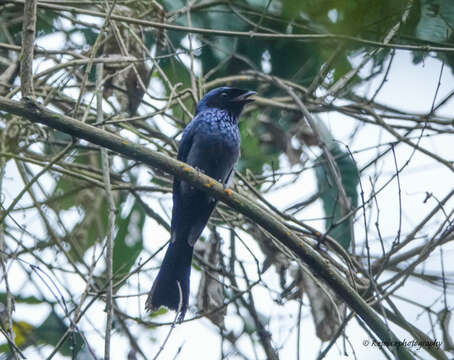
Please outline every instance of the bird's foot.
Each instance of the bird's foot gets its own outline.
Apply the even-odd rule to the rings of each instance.
[[[227,184],[223,183],[223,190],[229,197],[232,193],[232,192],[227,186]]]

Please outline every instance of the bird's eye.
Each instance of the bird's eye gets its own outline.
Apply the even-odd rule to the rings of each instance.
[[[221,95],[222,98],[226,98],[228,96],[226,92],[222,92]]]

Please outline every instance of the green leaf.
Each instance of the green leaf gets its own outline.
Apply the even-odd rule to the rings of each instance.
[[[169,58],[165,58],[160,61],[161,67],[164,71],[172,84],[176,83],[181,82],[183,88],[190,87],[191,83],[190,73],[188,68],[180,61],[173,59]]]
[[[267,164],[276,168],[279,163],[278,157],[281,152],[271,143],[265,143],[260,140],[261,135],[268,131],[258,122],[258,111],[246,118],[243,115],[243,121],[241,121],[239,125],[241,138],[241,156],[238,165],[239,172],[247,169],[251,170],[254,174],[261,174],[263,170],[263,166]]]
[[[39,304],[43,303],[43,301],[33,296],[25,296],[15,295],[14,297],[14,301],[17,303],[24,303],[32,305],[33,304]],[[6,304],[6,301],[7,297],[6,293],[0,293],[0,303],[5,304]]]
[[[416,35],[419,39],[436,42],[444,42],[449,39],[453,31],[454,25],[454,2],[443,0],[421,0],[421,13],[419,21],[416,28]]]
[[[69,252],[73,257],[75,261],[80,261],[86,250],[96,243],[103,240],[105,236],[107,228],[108,208],[104,190],[97,188],[84,188],[85,183],[76,178],[62,174],[58,179],[52,195],[56,200],[47,205],[56,211],[69,210],[78,210],[82,217],[80,221],[74,225],[70,232],[65,236],[65,240],[71,247]],[[84,155],[76,153],[73,163],[94,167],[100,169],[100,153]],[[116,198],[117,203],[120,199]]]
[[[80,261],[86,250],[94,244],[103,240],[106,234],[108,219],[108,206],[104,191],[101,189],[85,189],[76,193],[68,192],[68,196],[64,200],[64,206],[58,205],[63,208],[70,208],[74,206],[78,206],[82,214],[82,218],[63,239],[70,245],[69,253],[75,261]],[[74,186],[76,187],[81,185],[76,182]]]
[[[257,331],[256,322],[248,313],[247,315],[243,317],[243,332],[248,333],[246,334],[251,335],[253,334]],[[257,315],[258,321],[263,324],[261,325],[267,326],[268,323],[269,325],[269,318],[262,313],[257,311]]]
[[[147,313],[149,314],[147,315],[152,318],[161,316],[169,312],[169,310],[163,307],[162,307],[157,310],[152,312]]]
[[[145,212],[140,204],[136,201],[127,217],[118,219],[117,222],[118,230],[114,241],[113,256],[113,272],[115,277],[119,279],[128,273],[143,249],[143,242],[142,231],[146,216]]]
[[[38,342],[54,346],[56,346],[61,337],[68,329],[68,327],[62,319],[52,310],[49,315],[40,326],[35,329],[32,334],[33,338],[37,340]],[[80,351],[84,344],[82,336],[77,332],[72,332],[59,349],[59,351],[62,355],[69,356],[75,355]]]
[[[58,145],[52,144],[52,142],[68,143],[72,141],[72,136],[69,135],[63,132],[57,130],[53,130],[49,132],[49,138],[48,136],[49,141],[44,143],[44,149],[43,149],[46,155],[55,155],[62,150],[62,147]]]
[[[47,35],[52,34],[56,32],[56,30],[53,24],[54,24],[55,12],[49,10],[39,9],[38,12],[36,28],[36,37],[38,37]]]
[[[352,68],[351,64],[346,57],[340,57],[338,61],[334,64],[333,69],[333,75],[331,84],[333,84],[349,72]]]
[[[51,198],[58,198],[58,201],[53,201],[48,204],[49,207],[56,211],[67,210],[75,206],[80,206],[83,208],[92,206],[94,194],[90,194],[90,190],[88,190],[83,194],[79,194],[78,189],[85,183],[74,177],[67,175],[61,175],[58,179],[53,191]],[[91,162],[88,156],[80,154],[76,152],[72,162],[82,165],[89,165]],[[55,140],[64,140],[65,134],[57,131],[51,133],[56,136]],[[52,154],[62,150],[60,147],[54,149],[49,147],[48,147],[45,154]],[[100,163],[100,157],[96,155],[95,162]],[[59,135],[63,138],[58,139]]]
[[[319,157],[318,160],[321,163],[315,169],[316,180],[326,218],[325,222],[325,226],[328,231],[341,217],[341,211],[338,199],[338,191],[329,169],[323,157]],[[330,150],[339,169],[343,186],[347,196],[350,198],[352,208],[357,207],[358,199],[357,186],[359,182],[359,174],[355,163],[348,152],[341,150],[338,144],[334,143]],[[343,221],[332,228],[328,234],[335,238],[347,251],[353,237],[348,221]]]
[[[88,45],[93,45],[95,42],[98,35],[99,34],[92,29],[87,27],[82,27],[78,29],[82,34],[83,34]]]
[[[87,249],[96,243],[102,241],[106,234],[108,222],[108,204],[103,190],[97,189],[95,191],[95,198],[91,207],[84,208],[85,213],[83,218],[73,229],[69,235],[65,239],[71,246],[70,254],[73,256],[76,261],[79,261]]]
[[[165,58],[159,62],[162,69],[172,84],[182,83],[182,88],[186,88],[191,87],[191,79],[189,69],[180,61],[175,59]],[[179,104],[170,107],[174,116],[178,119],[183,120],[187,117],[185,112],[181,108]],[[183,102],[188,110],[195,109],[195,105],[191,97],[187,97]],[[169,91],[171,89],[166,89]]]
[[[283,4],[282,11],[282,15],[287,18],[290,19],[298,18],[300,14],[300,13],[305,6],[303,1],[288,0],[284,0],[282,6]]]
[[[15,344],[18,346],[24,346],[28,341],[30,333],[34,330],[34,329],[32,325],[24,321],[16,321],[18,322],[13,322],[13,329],[15,336]]]

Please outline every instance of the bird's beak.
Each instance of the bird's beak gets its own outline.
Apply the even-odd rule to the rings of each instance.
[[[236,97],[231,101],[236,102],[248,103],[256,100],[254,99],[249,98],[257,93],[254,91],[246,91],[246,92]]]

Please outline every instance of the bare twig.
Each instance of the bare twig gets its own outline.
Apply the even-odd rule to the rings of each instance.
[[[23,29],[22,48],[20,66],[21,90],[23,97],[33,95],[33,78],[32,73],[34,43],[35,39],[37,12],[37,0],[27,0],[24,4],[24,14]]]
[[[112,297],[113,295],[113,271],[112,267],[113,259],[113,246],[114,236],[115,216],[116,212],[111,183],[110,178],[110,170],[108,150],[102,147],[101,151],[102,165],[106,196],[108,205],[108,222],[106,238],[106,271],[108,282],[106,297],[106,323],[104,359],[109,360],[111,357],[110,353],[113,309]],[[103,76],[103,63],[96,64],[97,110],[97,123],[101,124],[103,122],[102,95],[101,85]]]
[[[182,299],[183,301],[181,285],[179,281],[177,281],[177,283],[179,294],[179,302],[175,317],[173,322],[171,325],[166,337],[163,342],[155,356],[154,355],[153,360],[157,360],[162,351],[164,350],[165,346],[169,339],[177,323],[180,312],[182,305]]]

